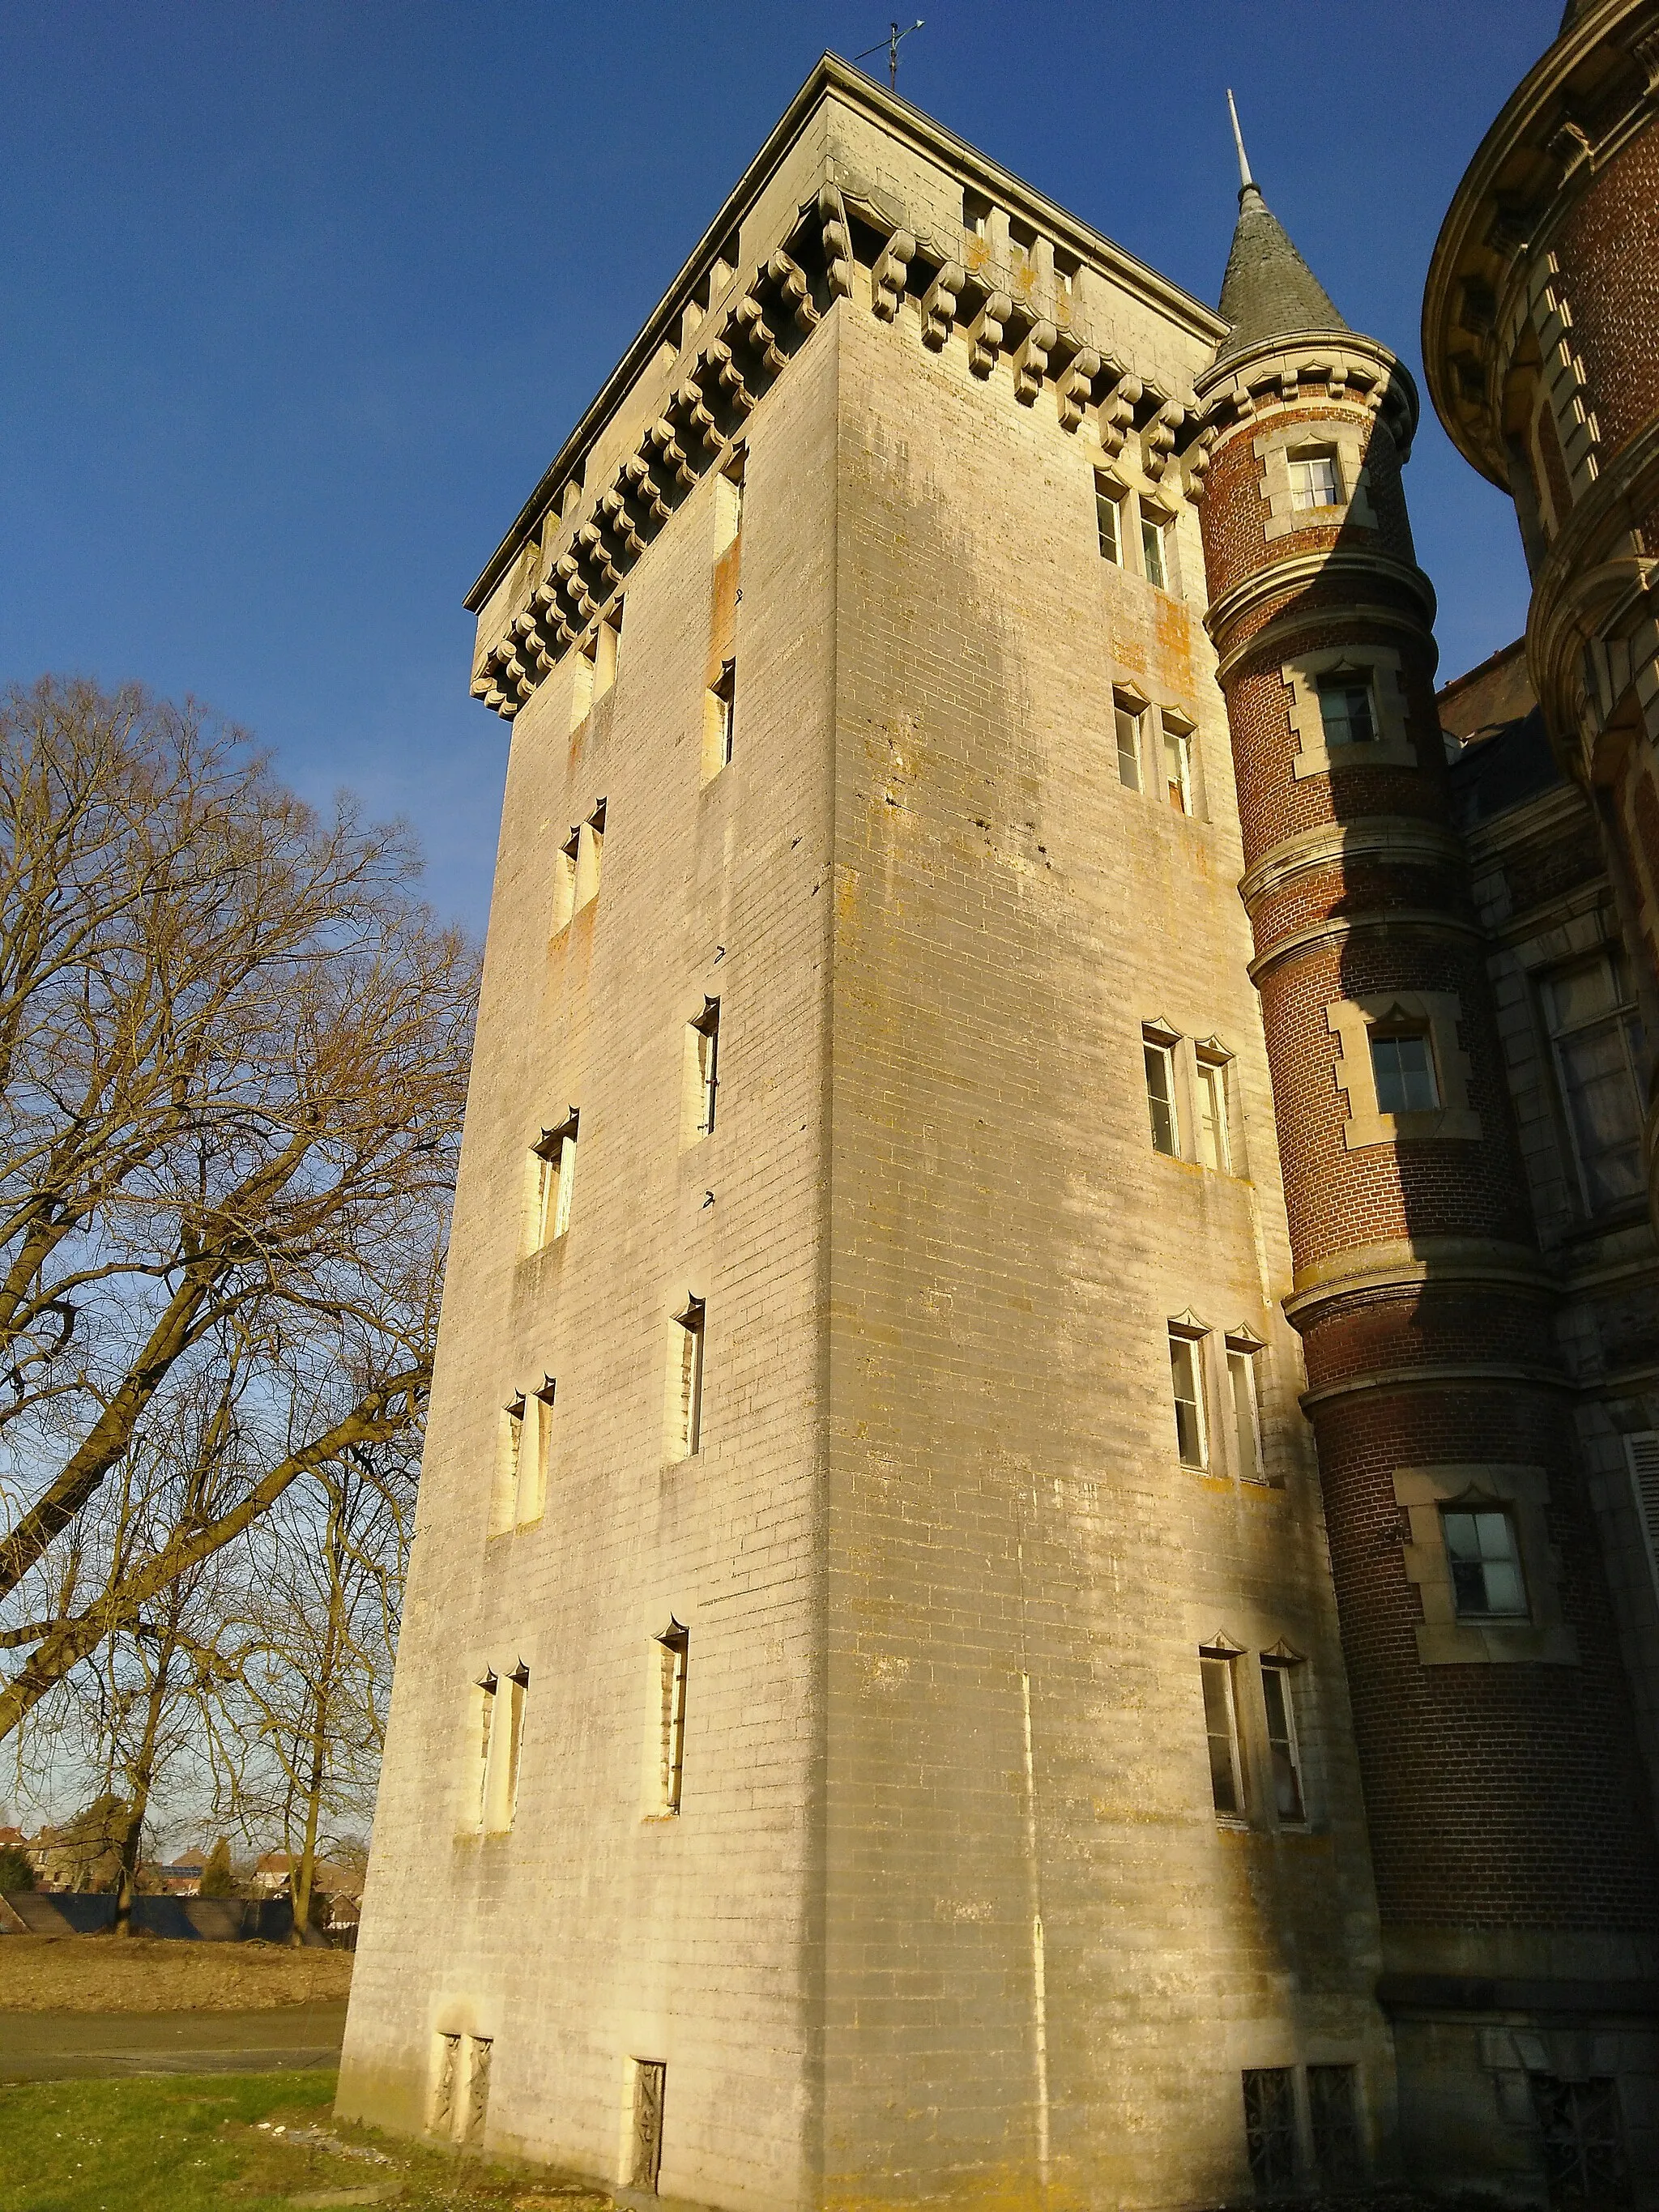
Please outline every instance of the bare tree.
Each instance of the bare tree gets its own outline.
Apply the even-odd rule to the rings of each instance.
[[[363,827],[347,801],[325,823],[276,783],[240,733],[141,694],[51,680],[0,702],[0,1603],[13,1613],[0,1644],[27,1655],[0,1691],[0,1738],[112,1634],[137,1630],[176,1580],[250,1529],[294,1486],[361,1455],[412,1449],[429,1376],[447,1212],[464,1097],[476,972],[464,940],[434,927],[410,888],[417,862],[403,832]],[[146,1436],[159,1435],[205,1397],[213,1412],[195,1482],[183,1486],[175,1516],[137,1552],[100,1540],[99,1514],[111,1476]]]
[[[289,1493],[269,1522],[267,1565],[249,1586],[248,1635],[237,1656],[238,1684],[250,1716],[244,1726],[245,1761],[236,1794],[244,1825],[279,1818],[287,1850],[295,1942],[309,1923],[324,1820],[349,1820],[370,1812],[380,1758],[415,1491],[413,1463],[395,1464],[383,1453],[347,1455]]]

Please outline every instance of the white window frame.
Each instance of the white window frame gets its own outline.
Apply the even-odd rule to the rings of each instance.
[[[1260,1392],[1256,1363],[1264,1346],[1255,1340],[1230,1334],[1225,1342],[1229,1403],[1240,1480],[1260,1483],[1267,1480],[1264,1439],[1261,1419]]]
[[[1179,1103],[1176,1054],[1180,1038],[1160,1024],[1151,1023],[1141,1025],[1143,1079],[1153,1150],[1160,1158],[1183,1158],[1182,1121]],[[1157,1107],[1161,1103],[1167,1109],[1170,1141],[1167,1149],[1158,1144],[1157,1138]],[[1152,1077],[1155,1059],[1160,1063],[1166,1096],[1160,1101],[1154,1097]]]
[[[1249,1825],[1249,1802],[1239,1711],[1237,1670],[1242,1651],[1226,1644],[1212,1644],[1199,1646],[1202,1712],[1212,1811],[1218,1824],[1235,1827]],[[1231,1809],[1215,1802],[1216,1764],[1212,1747],[1219,1739],[1225,1741],[1235,1805]],[[1207,1686],[1212,1680],[1219,1683],[1226,1723],[1224,1737],[1213,1726]]]
[[[1592,1219],[1646,1200],[1645,1176],[1638,1190],[1621,1199],[1597,1201],[1591,1194],[1589,1174],[1572,1103],[1577,1093],[1568,1080],[1562,1047],[1601,1030],[1611,1030],[1620,1039],[1635,1109],[1639,1157],[1644,1118],[1642,1077],[1633,1033],[1639,1034],[1639,1023],[1633,988],[1620,969],[1625,967],[1617,948],[1605,944],[1588,956],[1556,963],[1537,977],[1539,1006],[1563,1121],[1584,1214]],[[1558,1024],[1553,994],[1556,983],[1574,971],[1601,966],[1608,984],[1610,1002],[1604,1011],[1575,1022]]]
[[[1296,1679],[1305,1662],[1281,1652],[1264,1652],[1258,1656],[1263,1698],[1264,1739],[1275,1820],[1280,1827],[1306,1827],[1309,1820],[1307,1780],[1300,1740],[1297,1709],[1298,1692]],[[1296,1810],[1288,1813],[1279,1806],[1279,1779],[1273,1754],[1281,1741],[1296,1801]],[[1267,1690],[1270,1678],[1277,1683],[1285,1724],[1284,1737],[1275,1737],[1272,1701]]]
[[[1198,1103],[1196,1127],[1199,1164],[1218,1173],[1234,1174],[1231,1119],[1233,1059],[1212,1048],[1200,1046],[1194,1049],[1194,1066]]]
[[[1184,1471],[1202,1474],[1211,1471],[1212,1456],[1206,1391],[1205,1344],[1210,1332],[1194,1321],[1183,1317],[1172,1320],[1167,1324],[1172,1410],[1175,1424],[1178,1462]],[[1197,1458],[1188,1458],[1182,1443],[1181,1406],[1191,1405],[1194,1409]],[[1184,1400],[1178,1392],[1180,1348],[1185,1350],[1193,1386],[1193,1397]]]

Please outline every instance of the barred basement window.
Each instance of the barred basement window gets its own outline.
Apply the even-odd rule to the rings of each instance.
[[[459,2139],[463,2144],[475,2146],[483,2142],[487,2117],[493,2039],[470,2035],[465,2039],[468,2059],[465,2103],[460,2117]]]
[[[1185,1467],[1201,1472],[1208,1464],[1206,1427],[1204,1411],[1200,1340],[1171,1328],[1169,1342],[1176,1436],[1180,1462]]]
[[[1436,1111],[1442,1102],[1431,1040],[1427,1030],[1389,1032],[1372,1030],[1369,1040],[1378,1111],[1384,1115]]]
[[[676,1620],[657,1640],[660,1649],[660,1803],[663,1813],[677,1814],[681,1810],[685,1716],[689,1660],[689,1631]]]
[[[1607,2076],[1574,2081],[1540,2074],[1529,2076],[1532,2101],[1541,2133],[1548,2200],[1553,2212],[1580,2212],[1580,2208],[1622,2206],[1631,2203],[1631,2181],[1616,2081]]]
[[[1223,1648],[1200,1650],[1200,1673],[1214,1810],[1228,1820],[1242,1817],[1244,1805],[1237,1721],[1235,1666],[1237,1655]]]
[[[1156,1151],[1169,1157],[1179,1157],[1180,1140],[1174,1078],[1174,1044],[1163,1033],[1143,1029],[1143,1054],[1146,1085],[1152,1141]]]
[[[532,1154],[537,1164],[533,1203],[532,1250],[539,1249],[563,1235],[569,1226],[580,1113],[573,1105],[562,1122],[544,1131]]]
[[[630,2186],[652,2194],[657,2192],[661,2163],[666,2066],[663,2062],[635,2061],[632,2159],[630,2167]]]
[[[1268,1745],[1277,1816],[1282,1823],[1302,1823],[1305,1812],[1292,1681],[1295,1662],[1263,1656],[1261,1672]]]
[[[1141,741],[1145,714],[1125,694],[1114,692],[1114,720],[1120,777],[1122,786],[1137,792],[1141,788]]]
[[[1659,1600],[1659,1432],[1651,1430],[1628,1433],[1623,1439],[1631,1479],[1632,1498],[1643,1540],[1656,1600]]]
[[[1296,2187],[1298,2165],[1293,2069],[1290,2068],[1247,2069],[1242,2073],[1247,2149],[1252,2179],[1260,2196],[1276,2195]]]
[[[1358,2097],[1358,2069],[1351,2064],[1309,2065],[1307,2081],[1313,2159],[1321,2186],[1328,2192],[1340,2192],[1359,2186],[1365,2179],[1365,2161]]]
[[[700,1451],[703,1406],[703,1370],[706,1303],[702,1298],[690,1295],[684,1308],[673,1317],[678,1334],[674,1366],[671,1379],[671,1458],[685,1459]]]
[[[1115,565],[1121,566],[1123,562],[1121,495],[1110,478],[1097,471],[1095,479],[1097,520],[1099,550],[1102,557]]]
[[[1451,1573],[1456,1614],[1460,1620],[1527,1618],[1529,1613],[1513,1520],[1502,1508],[1471,1510],[1447,1508],[1441,1512],[1442,1528]]]
[[[1316,690],[1327,750],[1353,744],[1375,742],[1378,735],[1376,714],[1370,677],[1352,669],[1340,669],[1316,678]]]
[[[1340,480],[1336,451],[1334,447],[1310,447],[1287,458],[1292,508],[1299,510],[1336,506],[1341,503]]]
[[[434,2067],[433,2092],[430,2102],[428,2125],[429,2133],[446,2138],[453,2136],[457,2116],[457,2095],[462,2065],[462,2037],[458,2033],[439,2033],[434,2039]]]

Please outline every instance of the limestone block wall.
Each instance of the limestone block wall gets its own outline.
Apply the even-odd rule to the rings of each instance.
[[[1223,2201],[1247,2187],[1240,2069],[1322,2061],[1359,2065],[1373,2140],[1387,2166],[1391,2116],[1387,2039],[1371,1997],[1378,1943],[1316,1482],[1301,1412],[1297,1342],[1278,1310],[1291,1271],[1268,1081],[1238,882],[1243,862],[1224,719],[1200,611],[1099,556],[1089,447],[1060,431],[1051,406],[1018,407],[1006,369],[980,382],[960,354],[842,309],[838,544],[835,986],[833,994],[824,2071],[824,2201],[1026,2200],[1045,2183],[1121,2203]],[[1259,1336],[1269,1484],[1241,1481],[1218,1444],[1208,1474],[1178,1464],[1167,1326],[1180,1315]],[[1249,1174],[1226,1175],[1152,1150],[1141,1049],[1148,1021],[1233,1054]],[[1121,782],[1112,729],[1115,684],[1179,708],[1194,728],[1194,817]],[[1261,1771],[1261,1652],[1296,1653],[1314,1810],[1304,1828],[1275,1821]],[[1218,1823],[1209,1786],[1198,1652],[1218,1642],[1237,1649],[1253,1796],[1239,1824]]]
[[[703,781],[705,700],[719,541],[720,486],[703,482],[629,580],[614,684],[577,725],[568,663],[515,724],[416,1551],[340,2094],[341,2110],[412,2130],[427,2124],[441,2034],[492,2039],[486,2146],[615,2180],[626,2171],[635,2060],[666,2064],[664,2191],[732,2205],[792,2203],[802,2192],[822,1641],[822,1305],[836,359],[827,333],[775,393],[750,439],[735,637],[743,678],[732,764]],[[489,1534],[505,1406],[556,1377],[549,1493],[539,1522]],[[529,1668],[517,1808],[508,1833],[480,1831],[474,1684]],[[675,1619],[690,1632],[682,1811],[647,1818],[655,1637]],[[568,1231],[538,1255],[526,1250],[530,1147],[574,1105],[580,1114]],[[676,1464],[665,1449],[665,1382],[687,1294],[707,1300],[702,1449]],[[688,1144],[684,1105],[687,1022],[720,1000],[720,1112],[713,1134]],[[555,932],[561,845],[605,800],[598,894]]]

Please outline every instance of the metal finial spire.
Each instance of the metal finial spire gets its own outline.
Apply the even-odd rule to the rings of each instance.
[[[1241,181],[1241,191],[1255,186],[1255,181],[1252,174],[1244,146],[1233,93],[1230,88],[1227,91],[1227,100],[1237,155]]]

